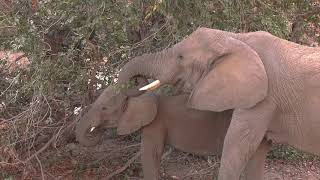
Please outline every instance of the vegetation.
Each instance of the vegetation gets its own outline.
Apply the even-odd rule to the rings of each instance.
[[[169,47],[182,39],[200,26],[208,27],[237,32],[264,30],[283,38],[310,45],[315,45],[320,41],[319,32],[319,4],[306,0],[254,0],[231,1],[223,0],[215,1],[205,0],[199,1],[139,0],[135,1],[129,0],[93,0],[89,1],[77,0],[63,0],[59,1],[49,0],[6,0],[0,2],[0,47],[1,51],[24,52],[30,64],[24,68],[17,68],[13,71],[8,70],[12,63],[3,58],[0,63],[0,168],[25,166],[31,161],[37,161],[40,157],[40,153],[52,145],[57,148],[69,142],[74,141],[72,131],[68,131],[75,123],[77,111],[94,101],[98,89],[104,88],[116,80],[117,74],[122,65],[135,56]]]

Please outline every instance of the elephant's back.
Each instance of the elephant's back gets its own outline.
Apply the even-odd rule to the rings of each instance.
[[[164,120],[167,128],[167,142],[171,145],[180,150],[187,152],[199,154],[221,154],[225,134],[230,123],[232,112],[231,110],[220,112],[203,111],[192,109],[186,107],[187,100],[187,96],[174,96],[162,101],[160,101],[159,114],[163,115]]]

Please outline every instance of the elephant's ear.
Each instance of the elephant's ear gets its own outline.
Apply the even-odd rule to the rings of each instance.
[[[226,48],[221,56],[213,61],[214,63],[209,71],[196,85],[189,99],[189,105],[194,108],[202,110],[221,111],[228,109],[239,108],[249,108],[254,106],[266,97],[268,89],[268,78],[263,64],[259,56],[251,47],[240,41],[230,37],[228,37],[221,45]],[[214,47],[210,47],[215,51]]]
[[[123,135],[132,133],[147,125],[153,121],[157,114],[158,103],[157,99],[155,95],[148,94],[144,94],[142,95],[137,97],[133,97],[129,98],[127,106],[124,112],[120,118],[118,123],[117,132],[119,135]]]

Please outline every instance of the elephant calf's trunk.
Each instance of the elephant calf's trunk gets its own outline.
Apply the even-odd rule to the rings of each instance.
[[[99,142],[100,138],[101,135],[96,132],[97,131],[91,132],[90,133],[91,128],[90,125],[89,120],[81,119],[79,123],[77,124],[75,132],[77,141],[79,141],[82,145],[87,146],[93,146],[97,144]]]

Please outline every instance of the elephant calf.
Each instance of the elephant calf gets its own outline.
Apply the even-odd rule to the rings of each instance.
[[[142,128],[142,162],[144,178],[150,180],[159,178],[160,160],[166,143],[180,150],[187,152],[204,155],[221,155],[225,135],[229,126],[232,114],[232,110],[227,110],[222,112],[202,111],[187,108],[186,106],[188,95],[170,96],[160,96],[152,94],[146,94],[136,97],[121,97],[121,95],[113,95],[114,91],[107,88],[91,107],[88,112],[84,114],[76,128],[76,135],[79,142],[85,145],[95,145],[98,141],[96,136],[94,139],[87,137],[92,129],[92,127],[111,126],[116,124],[118,134],[122,135],[131,133]],[[265,155],[257,159],[260,163],[253,161],[247,167],[251,168],[246,175],[252,179],[262,175],[264,166],[258,168],[255,164],[263,164]],[[267,146],[263,146],[259,149],[264,155],[267,151]]]

